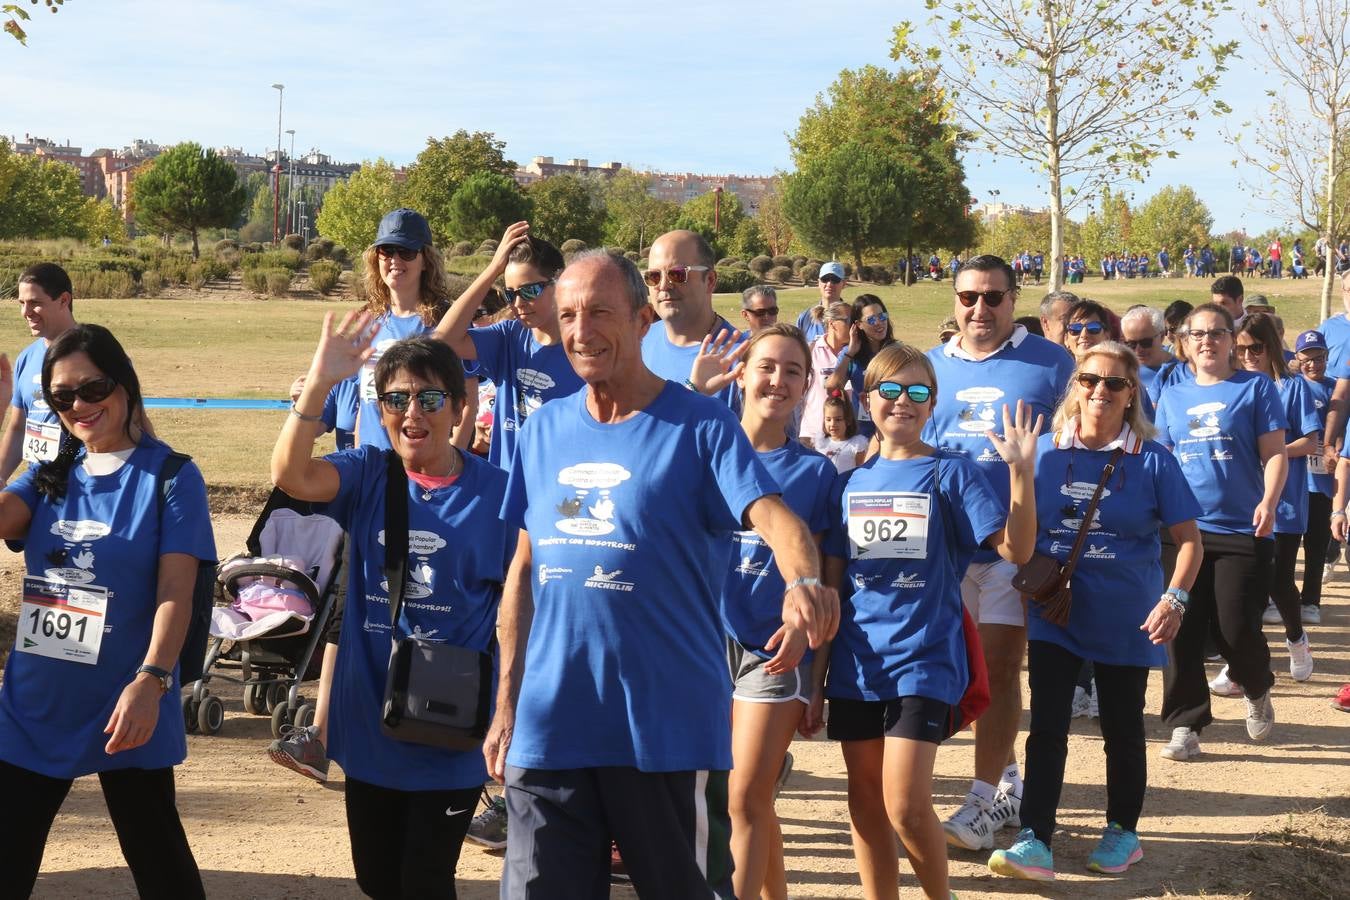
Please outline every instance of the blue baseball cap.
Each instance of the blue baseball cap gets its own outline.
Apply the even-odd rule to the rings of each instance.
[[[1309,330],[1299,334],[1296,340],[1295,347],[1295,352],[1302,352],[1309,349],[1315,349],[1328,350],[1324,336],[1321,332],[1314,330]]]
[[[427,220],[419,213],[409,208],[400,208],[387,213],[380,222],[377,234],[372,246],[391,245],[412,250],[420,250],[424,247],[433,243],[433,237]]]
[[[824,262],[819,271],[818,278],[822,278],[828,275],[832,275],[840,279],[841,281],[845,279],[845,271],[843,266],[840,262],[834,261]]]

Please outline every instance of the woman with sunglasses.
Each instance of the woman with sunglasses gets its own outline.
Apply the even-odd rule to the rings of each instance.
[[[1274,380],[1278,386],[1288,427],[1285,450],[1289,461],[1287,478],[1276,509],[1274,574],[1270,597],[1273,602],[1262,617],[1274,624],[1284,621],[1290,673],[1296,681],[1306,681],[1311,675],[1314,664],[1308,639],[1301,622],[1301,601],[1295,578],[1297,555],[1308,527],[1309,507],[1308,482],[1308,456],[1317,451],[1322,425],[1308,381],[1297,375],[1290,375],[1283,359],[1283,348],[1273,316],[1263,313],[1249,313],[1239,325],[1235,339],[1235,349],[1239,366],[1248,371],[1260,373]],[[1221,673],[1210,685],[1214,693],[1230,696],[1242,696],[1241,687]]]
[[[919,349],[899,342],[882,350],[869,364],[864,384],[881,445],[879,457],[837,479],[832,493],[831,524],[824,547],[826,583],[841,590],[851,585],[851,597],[841,603],[841,625],[827,656],[828,676],[818,667],[829,701],[828,737],[842,742],[855,856],[867,897],[898,897],[898,834],[926,897],[948,898],[947,840],[933,807],[933,766],[939,744],[951,734],[955,710],[969,683],[960,583],[973,553],[983,546],[1018,564],[1031,555],[1035,529],[1034,455],[1042,419],[1019,400],[1015,417],[1003,406],[1003,433],[988,431],[988,439],[1010,470],[1011,514],[974,461],[929,445],[922,438],[938,388],[932,363]],[[808,722],[820,721],[820,700],[814,699]]]
[[[829,305],[824,314],[825,332],[811,342],[812,378],[804,397],[799,432],[802,443],[812,448],[822,439],[823,405],[829,391],[827,385],[838,368],[848,370],[849,364],[845,357],[853,323],[853,309],[848,303],[837,302]],[[842,388],[850,403],[857,405],[854,395],[854,385],[846,380]]]
[[[1166,664],[1166,645],[1176,633],[1202,556],[1196,519],[1201,511],[1174,456],[1151,438],[1155,430],[1143,414],[1137,357],[1124,345],[1108,341],[1089,348],[1079,360],[1069,390],[1055,414],[1053,432],[1040,438],[1036,463],[1037,551],[1065,563],[1075,542],[1081,522],[1106,466],[1121,453],[1103,493],[1072,579],[1073,602],[1066,625],[1047,622],[1036,603],[1028,604],[1028,658],[1031,721],[1026,746],[1027,767],[1020,811],[1021,829],[1010,848],[993,852],[988,867],[998,874],[1041,881],[1055,880],[1051,847],[1066,763],[1076,675],[1085,661],[1093,664],[1099,720],[1106,756],[1107,801],[1104,832],[1086,864],[1091,871],[1116,874],[1143,858],[1136,832],[1146,787],[1145,692],[1150,668]],[[1178,548],[1176,568],[1165,582],[1160,559],[1159,529],[1167,529]]]
[[[420,336],[387,347],[373,375],[388,451],[365,442],[355,449],[313,458],[313,432],[303,425],[318,415],[330,386],[356,373],[373,353],[376,321],[364,312],[348,314],[336,329],[329,313],[302,391],[282,429],[271,457],[274,484],[298,499],[322,503],[350,535],[347,599],[330,702],[329,753],[344,768],[348,828],[358,886],[371,897],[455,897],[454,874],[459,852],[487,774],[481,751],[461,752],[397,740],[381,732],[382,706],[392,642],[413,635],[484,652],[492,646],[500,587],[510,550],[498,515],[507,480],[504,471],[451,445],[450,436],[462,413],[466,397],[463,365],[443,342]],[[408,500],[407,599],[393,628],[384,572],[385,501],[391,456],[406,471]]]
[[[97,772],[117,836],[141,897],[201,898],[204,889],[175,804],[174,767],[186,757],[185,720],[180,706],[177,662],[189,623],[199,562],[216,560],[204,481],[190,460],[161,485],[161,473],[172,451],[141,428],[142,400],[136,372],[118,340],[102,326],[80,324],[53,340],[42,362],[40,391],[61,424],[56,459],[31,467],[0,494],[0,537],[24,542],[26,573],[17,623],[20,638],[8,658],[0,694],[0,787],[6,807],[0,822],[6,896],[28,897],[38,873],[49,829],[74,779]],[[0,391],[11,388],[5,364]]]
[[[1111,317],[1106,308],[1093,300],[1078,300],[1070,308],[1066,316],[1067,323],[1064,334],[1064,346],[1077,358],[1081,358],[1088,349],[1106,341],[1116,339],[1111,330]]]
[[[850,328],[849,343],[826,385],[827,391],[843,391],[846,385],[851,385],[855,397],[859,397],[863,375],[867,366],[878,352],[896,341],[887,309],[880,298],[872,294],[861,294],[853,302],[853,323]],[[855,404],[858,434],[869,440],[875,433],[875,427],[864,405],[859,402]]]
[[[1288,469],[1285,445],[1287,422],[1278,389],[1268,376],[1234,368],[1233,319],[1223,307],[1209,302],[1196,308],[1186,320],[1188,349],[1195,378],[1174,383],[1162,392],[1156,418],[1159,441],[1174,452],[1202,510],[1198,519],[1203,549],[1203,562],[1165,670],[1162,718],[1173,734],[1161,754],[1171,760],[1187,760],[1200,755],[1199,734],[1213,719],[1205,669],[1205,643],[1215,622],[1217,647],[1228,662],[1230,677],[1244,687],[1248,737],[1258,741],[1268,739],[1275,720],[1269,692],[1274,680],[1261,618],[1272,585],[1274,543],[1271,538]],[[1164,571],[1175,571],[1178,547],[1164,543]]]
[[[531,413],[549,400],[575,393],[583,384],[564,354],[554,299],[554,282],[565,266],[562,254],[551,244],[529,234],[529,223],[521,221],[507,227],[488,266],[454,304],[435,330],[435,337],[447,343],[463,360],[477,361],[479,374],[497,385],[488,460],[507,469],[514,450],[515,435]],[[477,310],[498,277],[505,279],[505,297],[517,316],[482,327],[469,327]]]
[[[782,623],[784,584],[769,546],[753,531],[733,532],[734,551],[721,599],[721,614],[728,637],[728,656],[733,686],[732,723],[733,764],[729,785],[735,896],[783,900],[788,896],[780,826],[774,808],[775,794],[792,766],[787,749],[808,708],[813,691],[812,658],[803,634],[790,632]],[[778,322],[755,333],[747,342],[737,383],[743,395],[741,422],[748,439],[780,488],[784,501],[818,539],[828,523],[828,501],[835,470],[830,461],[790,437],[789,426],[811,376],[809,347],[796,326]],[[819,729],[818,723],[803,730],[807,735]],[[785,657],[798,661],[788,666]]]

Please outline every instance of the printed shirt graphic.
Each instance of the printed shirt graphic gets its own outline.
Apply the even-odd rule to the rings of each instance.
[[[1335,497],[1334,471],[1328,468],[1322,458],[1322,451],[1324,444],[1324,436],[1320,434],[1316,451],[1307,458],[1308,473],[1307,488],[1309,492],[1319,492],[1329,497]],[[1305,380],[1308,391],[1313,400],[1318,416],[1320,429],[1324,432],[1326,420],[1330,407],[1330,400],[1335,387],[1335,380],[1325,376],[1318,381]]]
[[[157,476],[170,448],[146,436],[124,465],[109,475],[90,476],[78,462],[73,468],[66,497],[54,504],[36,492],[32,468],[5,489],[20,498],[34,512],[23,550],[29,589],[42,588],[35,596],[79,588],[106,596],[104,628],[95,664],[25,652],[25,631],[38,624],[21,615],[14,651],[9,654],[0,695],[0,760],[55,778],[73,778],[99,771],[128,768],[161,768],[176,765],[186,757],[186,742],[175,667],[175,689],[161,699],[156,727],[149,743],[109,756],[104,750],[109,735],[102,733],[122,692],[144,660],[153,628],[160,555],[181,552],[205,560],[217,559],[204,482],[194,462],[184,463],[164,504],[162,529],[158,513]]]
[[[375,369],[384,352],[397,341],[432,332],[435,326],[426,326],[419,315],[398,316],[385,312],[377,319],[378,329],[373,346],[374,351],[358,373],[358,442],[362,445],[368,445],[382,449],[389,449],[391,445],[382,424],[374,377]]]
[[[1277,506],[1275,533],[1302,534],[1307,530],[1308,508],[1309,456],[1289,457],[1287,478]],[[1283,378],[1279,383],[1279,392],[1286,419],[1289,424],[1285,437],[1286,444],[1309,434],[1320,435],[1324,421],[1320,416],[1312,390],[1313,383],[1296,375]]]
[[[927,352],[936,372],[938,392],[933,414],[922,433],[926,442],[964,456],[979,465],[1002,504],[1007,506],[1010,490],[1008,469],[986,435],[991,431],[1001,431],[1003,406],[1014,412],[1019,398],[1031,406],[1033,421],[1037,414],[1044,415],[1047,427],[1075,365],[1072,356],[1056,344],[1029,333],[1021,326],[1017,326],[1010,340],[999,351],[979,362],[966,358],[954,339]],[[992,562],[998,555],[988,549],[977,552],[975,562]]]
[[[664,323],[657,321],[652,324],[642,342],[642,359],[647,368],[664,379],[682,385],[688,380],[693,363],[701,349],[698,343],[685,347],[677,346],[671,343]],[[739,393],[734,382],[712,396],[734,410],[739,408]],[[719,319],[713,333],[715,338],[734,328],[723,319]]]
[[[826,555],[847,560],[839,633],[832,644],[826,696],[849,699],[889,700],[904,696],[923,696],[953,705],[960,700],[969,679],[962,628],[960,582],[976,548],[1006,523],[1006,504],[998,498],[980,466],[960,456],[944,452],[935,457],[907,460],[888,460],[876,457],[836,480],[831,503],[831,525],[822,548]],[[907,510],[926,509],[925,538],[917,548],[887,549],[898,529],[882,525],[883,516],[867,516],[869,523],[857,522],[858,513],[881,511],[878,497],[893,496]],[[913,526],[904,528],[902,538],[913,532]]]
[[[60,424],[58,416],[49,408],[42,394],[41,381],[41,369],[47,346],[46,339],[38,338],[21,352],[14,362],[12,406],[24,414],[25,424],[21,458],[30,463],[53,460],[59,450]]]
[[[324,457],[337,468],[341,487],[325,511],[347,530],[351,543],[347,595],[331,704],[328,752],[352,778],[401,791],[460,789],[483,784],[488,774],[480,751],[459,752],[395,740],[382,734],[380,724],[386,676],[393,641],[409,636],[485,651],[491,646],[505,567],[514,546],[498,516],[506,480],[505,472],[464,452],[464,470],[453,484],[429,492],[409,481],[409,552],[406,589],[397,632],[392,631],[389,593],[383,569],[387,461],[385,452],[368,445]]]
[[[722,620],[728,634],[752,652],[766,659],[774,655],[762,648],[781,626],[785,583],[777,568],[772,551],[756,532],[751,530],[732,533],[733,549],[728,576],[721,593]],[[835,468],[824,456],[790,439],[782,448],[758,453],[759,459],[779,486],[784,501],[807,525],[812,534],[823,534],[829,523],[829,496],[836,474]],[[806,659],[813,653],[808,649]]]
[[[1123,445],[1127,450],[1105,488],[1071,582],[1073,599],[1068,626],[1061,627],[1042,620],[1037,603],[1028,604],[1029,639],[1051,641],[1086,659],[1111,665],[1158,666],[1166,662],[1166,648],[1153,645],[1140,627],[1164,590],[1158,529],[1197,518],[1201,511],[1176,458],[1157,442],[1141,440],[1126,427],[1119,439],[1098,450],[1088,450],[1074,440],[1075,426],[1072,419],[1062,431],[1040,436],[1036,464],[1037,552],[1066,562],[1094,491],[1114,450]]]
[[[631,766],[650,772],[730,768],[730,689],[719,601],[733,549],[732,538],[751,502],[778,489],[726,405],[669,382],[647,407],[622,423],[598,424],[586,408],[586,391],[544,405],[522,427],[502,516],[509,527],[525,527],[531,540],[535,607],[508,763],[527,768],[558,769],[598,766]]]
[[[1287,423],[1277,388],[1269,376],[1240,370],[1223,382],[1203,386],[1192,380],[1179,382],[1163,390],[1157,412],[1158,441],[1171,448],[1201,508],[1198,524],[1203,531],[1252,535],[1252,515],[1264,492],[1263,472],[1257,442],[1260,435],[1286,428]]]
[[[495,465],[508,470],[514,450],[517,432],[531,413],[548,401],[574,393],[583,386],[567,358],[561,343],[545,346],[535,340],[531,330],[515,320],[507,320],[482,328],[472,328],[467,332],[474,344],[480,372],[497,386],[496,403],[493,414],[492,436],[488,458]]]

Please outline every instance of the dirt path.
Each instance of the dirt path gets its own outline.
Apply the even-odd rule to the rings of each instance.
[[[1279,674],[1274,691],[1277,725],[1273,743],[1257,747],[1246,740],[1240,700],[1216,700],[1217,723],[1205,731],[1201,761],[1171,764],[1156,755],[1166,736],[1156,717],[1162,678],[1155,672],[1149,689],[1149,791],[1141,828],[1146,858],[1121,878],[1092,877],[1082,869],[1102,822],[1104,757],[1094,721],[1075,720],[1055,850],[1060,883],[1052,889],[994,877],[983,866],[987,853],[952,852],[953,888],[964,900],[1034,895],[1115,898],[1174,896],[1293,898],[1304,900],[1344,896],[1344,869],[1350,854],[1350,715],[1329,708],[1328,699],[1350,675],[1350,577],[1343,575],[1329,586],[1323,625],[1311,628],[1318,672],[1302,686],[1288,678],[1282,633],[1267,629]],[[354,883],[345,829],[340,772],[326,788],[276,767],[261,752],[270,738],[267,719],[244,714],[237,689],[225,692],[227,719],[219,736],[189,736],[189,759],[178,771],[179,805],[211,898],[310,898],[326,900],[361,896]],[[795,774],[779,801],[793,898],[861,898],[849,842],[845,777],[837,746],[823,741],[797,742]],[[131,897],[135,896],[94,778],[78,781],[52,831],[36,898]],[[944,814],[960,803],[967,786],[973,747],[968,733],[949,742],[939,753],[935,802]],[[467,900],[496,897],[501,858],[468,845],[459,866],[459,895]],[[252,520],[224,515],[216,523],[221,552],[239,549]],[[20,558],[0,550],[0,597],[15,597]],[[901,896],[920,895],[908,867],[902,865]],[[13,618],[14,603],[0,604],[0,621]],[[616,888],[615,897],[634,896],[628,889]]]

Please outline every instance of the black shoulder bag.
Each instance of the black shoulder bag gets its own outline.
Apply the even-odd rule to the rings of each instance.
[[[406,472],[398,455],[387,450],[388,472],[386,482],[385,551],[384,571],[390,600],[393,645],[387,673],[381,728],[383,734],[396,740],[460,751],[480,750],[490,724],[493,654],[449,644],[430,642],[416,635],[397,639],[398,617],[405,596],[408,552],[408,497]]]

